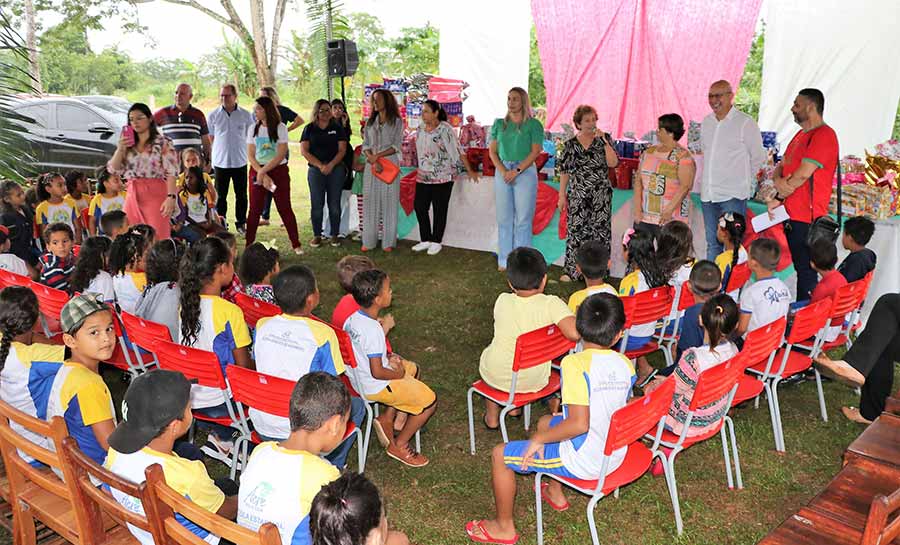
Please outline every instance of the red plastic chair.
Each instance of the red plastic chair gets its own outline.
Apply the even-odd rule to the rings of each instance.
[[[825,351],[842,346],[848,347],[853,343],[850,339],[850,333],[857,327],[860,310],[868,291],[870,279],[865,278],[841,287],[832,296],[833,303],[829,313],[830,319],[829,326],[840,326],[840,331],[836,338],[830,341],[824,340],[820,349]],[[798,346],[807,349],[811,349],[814,339],[808,339]]]
[[[636,325],[655,324],[662,321],[662,331],[659,335],[659,340],[663,338],[669,322],[668,318],[672,307],[674,289],[670,286],[663,286],[621,298],[624,305],[626,319],[625,332],[620,343],[620,352],[633,361],[656,351],[662,351],[668,367],[674,364],[671,352],[663,347],[660,342],[651,340],[643,346],[634,350],[626,351],[631,327]]]
[[[745,338],[743,347],[739,355],[739,360],[744,370],[761,362],[770,361],[774,358],[777,350],[782,344],[787,323],[786,316],[748,333]],[[764,391],[764,382],[756,377],[742,373],[738,381],[738,388],[732,403],[732,408],[750,399],[756,398]]]
[[[110,310],[113,314],[113,322],[117,339],[116,347],[111,357],[103,362],[127,373],[133,378],[137,376],[142,370],[137,367],[132,361],[132,357],[127,347],[119,317],[115,312],[114,308],[110,306]]]
[[[684,311],[694,305],[696,301],[694,295],[690,289],[688,282],[684,282],[678,288],[674,288],[672,292],[674,296],[669,317],[675,316],[673,324],[672,332],[667,334],[664,328],[659,339],[659,343],[665,346],[670,354],[680,335],[680,326]]]
[[[133,354],[135,366],[142,372],[146,372],[149,366],[154,366],[158,363],[157,358],[153,351],[155,344],[160,341],[172,342],[171,334],[167,326],[145,319],[123,311],[121,315],[121,321]],[[123,349],[128,349],[124,337],[121,342]],[[152,358],[148,361],[145,360],[147,353]]]
[[[829,310],[832,304],[831,299],[824,299],[800,309],[796,314],[790,331],[785,340],[785,346],[777,351],[774,357],[750,366],[747,371],[756,375],[763,381],[769,405],[777,451],[784,452],[785,448],[777,389],[781,381],[794,375],[804,372],[812,366],[812,359],[819,353],[824,335],[824,331],[829,319]],[[813,367],[815,373],[821,416],[827,423],[827,413],[819,370]],[[808,340],[811,336],[815,338],[810,352],[796,350],[798,343]]]
[[[512,378],[510,390],[504,391],[491,387],[483,380],[479,380],[472,384],[467,394],[468,420],[470,447],[470,454],[475,455],[474,415],[473,408],[473,394],[477,394],[489,400],[501,405],[500,426],[504,443],[508,442],[508,435],[505,420],[506,414],[517,408],[524,407],[524,423],[526,432],[529,428],[530,412],[530,404],[554,394],[560,390],[560,375],[554,371],[551,371],[548,384],[538,392],[524,393],[515,393],[519,371],[543,365],[573,349],[575,344],[564,336],[557,325],[553,324],[521,335],[517,338],[512,366]]]
[[[230,427],[242,432],[238,414],[232,401],[233,395],[229,384],[218,358],[214,353],[165,341],[158,341],[153,345],[153,350],[156,355],[159,368],[181,372],[189,380],[195,379],[198,385],[216,389],[220,391],[222,396],[222,401],[226,406],[229,415],[225,417],[211,417],[204,414],[200,408],[192,410],[194,419]],[[232,448],[231,478],[235,479],[238,463],[238,448]]]
[[[242,462],[246,464],[250,442],[258,444],[263,441],[252,428],[250,419],[247,415],[250,408],[276,416],[289,418],[290,398],[296,383],[286,379],[265,374],[233,365],[229,365],[226,372],[234,400],[239,404],[238,417],[241,428],[241,435],[235,442],[235,449],[239,449]],[[362,434],[352,421],[348,421],[343,441],[357,437],[359,473],[363,473],[365,464],[365,450],[362,444]]]
[[[67,292],[57,289],[35,282],[31,282],[29,286],[35,294],[38,300],[42,319],[41,320],[45,335],[49,338],[60,333],[60,321],[61,311],[64,305],[69,301],[70,297]]]
[[[81,211],[80,216],[81,225],[84,231],[90,232],[89,226],[91,219],[89,214],[90,206]]]
[[[743,488],[738,451],[733,421],[727,414],[737,390],[737,382],[744,369],[738,358],[732,358],[700,373],[688,409],[688,413],[680,434],[665,430],[660,439],[660,444],[671,449],[662,462],[667,465],[672,481],[671,487],[675,488],[677,493],[677,484],[675,480],[674,464],[676,456],[684,450],[696,444],[711,438],[718,434],[722,443],[728,489],[733,489],[736,485],[739,490]],[[721,417],[707,432],[693,436],[687,435],[692,421],[697,410],[715,403],[724,398]],[[735,475],[733,480],[731,460],[729,454],[729,442],[734,460]],[[671,377],[665,382],[672,382],[674,387],[675,378]]]
[[[587,507],[588,521],[593,545],[600,545],[594,515],[594,509],[599,500],[622,487],[635,481],[645,474],[656,457],[665,460],[663,453],[659,449],[660,439],[674,392],[674,381],[666,381],[655,391],[631,402],[616,411],[611,417],[602,462],[601,477],[596,480],[583,480],[564,477],[539,472],[535,474],[535,496],[537,536],[537,545],[543,545],[543,528],[541,479],[545,476],[553,479],[590,497]],[[677,493],[668,465],[664,463],[665,474],[675,517],[678,535],[682,534],[682,523]],[[617,469],[607,474],[610,454],[623,447],[627,447],[625,459]],[[641,441],[645,434],[655,428],[652,446],[648,447]]]
[[[243,293],[238,293],[235,297],[235,304],[242,310],[245,320],[249,327],[255,329],[259,320],[268,317],[276,316],[282,313],[280,307],[249,296]]]
[[[4,269],[0,269],[0,289],[7,287],[13,286],[26,287],[31,288],[32,280],[26,276],[17,274]]]
[[[731,271],[731,274],[724,292],[726,293],[739,292],[749,280],[752,274],[747,263],[746,262],[734,266]]]

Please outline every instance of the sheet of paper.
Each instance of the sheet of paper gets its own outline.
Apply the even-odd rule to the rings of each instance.
[[[769,213],[762,213],[753,217],[751,222],[755,232],[759,233],[773,226],[781,223],[789,219],[789,217],[784,206],[783,205],[774,209]]]

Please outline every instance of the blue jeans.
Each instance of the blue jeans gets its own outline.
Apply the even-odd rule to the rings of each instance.
[[[707,260],[714,261],[717,256],[724,251],[723,244],[717,240],[717,228],[719,216],[725,212],[735,212],[746,216],[746,200],[738,199],[735,198],[720,202],[701,202],[702,207],[707,245]]]
[[[343,190],[341,193],[341,197],[340,201],[341,207],[340,228],[338,233],[331,232],[330,217],[327,207],[324,211],[323,228],[323,233],[325,237],[346,236],[350,233],[349,227],[350,217],[349,199],[352,192],[349,190]]]
[[[354,443],[352,436],[343,442],[325,457],[330,463],[340,469],[345,467],[348,454]],[[360,397],[351,397],[350,419],[355,425],[359,429],[366,417],[366,404]],[[261,441],[281,441],[286,438],[275,438],[259,434]],[[364,448],[362,444],[357,448]]]
[[[498,168],[495,174],[495,199],[496,215],[498,226],[498,266],[506,267],[508,254],[517,247],[532,247],[532,239],[533,219],[535,211],[538,179],[536,169],[533,165],[520,173],[511,184],[506,184]],[[518,163],[505,161],[504,164],[507,170],[515,169]]]
[[[335,236],[339,232],[341,216],[341,193],[346,176],[343,165],[337,165],[330,174],[326,175],[316,168],[312,167],[308,168],[308,179],[311,203],[311,218],[314,236],[319,238],[322,234],[323,208],[327,202],[330,225],[330,232]]]
[[[239,430],[216,423],[203,421],[198,419],[194,419],[198,428],[205,429],[210,434],[214,435],[219,439],[223,441],[229,441],[233,440],[233,434]],[[228,409],[224,403],[216,406],[199,409],[195,409],[195,411],[202,413],[206,416],[213,418],[220,418],[229,417]]]

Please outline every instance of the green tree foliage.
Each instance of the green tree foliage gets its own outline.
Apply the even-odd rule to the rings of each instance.
[[[92,51],[87,40],[86,29],[76,20],[68,20],[47,30],[40,38],[39,44],[42,51],[41,77],[45,91],[49,93],[68,94],[113,94],[118,91],[131,88],[137,81],[135,66],[127,55],[115,48],[108,48],[97,55]]]
[[[739,109],[758,120],[762,82],[763,57],[765,41],[765,31],[763,27],[756,35],[752,43],[741,81],[735,98],[735,102]]]
[[[12,110],[15,100],[14,95],[21,93],[32,93],[34,80],[27,71],[27,52],[22,38],[14,29],[6,11],[0,6],[0,178],[8,178],[21,179],[22,175],[20,170],[30,157],[26,141],[21,137],[21,128],[16,122],[23,119]]]
[[[529,71],[529,86],[528,90],[530,99],[533,107],[546,106],[546,94],[543,70],[539,53],[538,44],[536,33],[536,29],[533,25],[531,29],[530,40]]]

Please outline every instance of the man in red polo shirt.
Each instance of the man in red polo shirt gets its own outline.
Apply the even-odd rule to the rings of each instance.
[[[819,89],[808,88],[799,91],[791,109],[795,121],[801,128],[787,146],[783,159],[776,169],[774,183],[778,194],[769,204],[770,209],[783,203],[790,219],[786,234],[797,278],[797,301],[808,300],[817,282],[817,273],[811,268],[809,250],[806,240],[810,225],[814,219],[827,214],[832,188],[832,182],[837,164],[839,151],[837,135],[823,120],[824,96]]]
[[[204,170],[209,172],[211,159],[211,142],[206,117],[202,111],[191,105],[193,94],[191,86],[186,83],[182,83],[177,86],[174,96],[176,103],[160,109],[154,113],[154,121],[164,135],[171,140],[176,150],[180,153],[187,148],[194,148],[202,153],[204,161]]]

